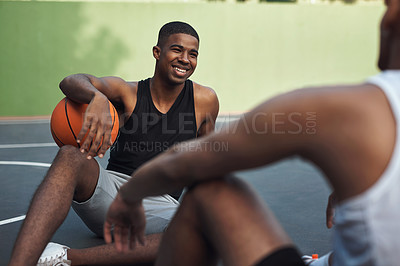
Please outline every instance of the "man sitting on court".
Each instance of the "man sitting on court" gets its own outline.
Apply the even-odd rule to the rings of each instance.
[[[145,224],[141,208],[143,197],[165,194],[187,185],[192,185],[164,236],[156,265],[215,265],[218,258],[222,258],[225,265],[275,265],[284,266],[305,265],[286,232],[265,205],[245,183],[227,174],[239,170],[265,165],[289,156],[297,155],[317,165],[325,175],[337,196],[332,262],[335,266],[358,265],[399,265],[400,257],[400,106],[400,0],[387,0],[387,10],[381,24],[381,34],[379,66],[382,72],[361,84],[311,88],[293,91],[270,99],[224,129],[199,139],[179,144],[142,166],[121,189],[109,209],[105,226],[105,240],[111,242],[111,229],[114,225],[114,237],[118,250],[125,251],[138,240],[142,243]],[[307,112],[315,112],[317,116],[317,130],[315,134],[306,134]],[[229,148],[225,151],[208,149],[215,144],[222,143]],[[272,116],[277,113],[286,114],[286,118],[275,122]],[[275,126],[277,134],[264,128]]]
[[[213,130],[219,107],[217,96],[213,90],[188,80],[196,68],[199,45],[199,37],[195,30],[188,24],[181,22],[166,23],[160,30],[157,45],[153,47],[153,55],[156,60],[154,77],[138,82],[129,82],[117,77],[108,77],[98,78],[91,75],[81,74],[66,77],[60,84],[60,88],[67,97],[80,103],[89,103],[84,119],[84,124],[77,138],[81,140],[88,130],[89,135],[81,145],[81,150],[71,146],[63,146],[58,152],[50,169],[35,194],[15,244],[9,265],[36,265],[41,254],[39,264],[50,265],[60,262],[67,266],[71,261],[75,265],[152,263],[155,258],[162,234],[169,223],[178,205],[180,190],[173,191],[168,195],[146,199],[144,205],[148,226],[146,233],[146,244],[127,254],[119,254],[113,245],[105,245],[82,250],[70,249],[53,243],[42,253],[54,233],[66,217],[71,205],[88,227],[99,236],[103,236],[103,225],[107,209],[116,195],[119,187],[130,179],[130,175],[142,164],[176,143],[207,134]],[[110,157],[107,169],[103,169],[93,157],[97,155],[102,158],[108,148],[112,124],[109,113],[108,100],[116,107],[120,117],[120,136],[110,152]],[[103,136],[105,140],[99,151],[95,150]],[[55,260],[44,262],[52,257]]]

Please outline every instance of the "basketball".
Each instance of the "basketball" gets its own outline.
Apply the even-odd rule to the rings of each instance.
[[[83,104],[75,102],[65,97],[58,103],[52,113],[51,119],[50,123],[51,133],[56,144],[60,147],[64,145],[72,145],[76,147],[80,148],[80,144],[76,142],[76,138],[80,131],[82,127],[85,112],[88,104]],[[113,122],[112,127],[111,138],[113,144],[118,136],[119,128],[119,121],[116,109],[109,101],[110,112]],[[81,141],[82,144],[86,138],[86,134]],[[98,148],[99,149],[102,143],[101,143]]]

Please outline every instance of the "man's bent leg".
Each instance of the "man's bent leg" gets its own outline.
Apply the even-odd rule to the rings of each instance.
[[[206,182],[198,185],[187,193],[174,219],[168,229],[162,242],[157,260],[157,265],[197,265],[209,265],[210,261],[215,262],[216,254],[221,257],[225,265],[254,265],[266,256],[284,248],[293,246],[292,242],[279,224],[272,213],[246,184],[238,179],[229,177],[223,180]]]
[[[90,198],[84,201],[73,200],[72,206],[74,210],[91,231],[100,237],[103,237],[103,227],[106,215],[109,207],[115,198],[121,186],[127,182],[131,177],[125,174],[103,169],[100,166],[98,180],[96,188],[94,192]],[[172,219],[179,205],[178,201],[168,195],[162,195],[164,196],[149,197],[143,200],[143,205],[145,210],[146,220],[146,235],[152,234],[163,233]]]
[[[145,265],[153,265],[155,260],[156,256],[161,240],[162,234],[145,235],[146,242],[145,246],[137,245],[133,249],[126,253],[121,253],[117,251],[114,244],[105,245],[82,249],[68,249],[68,259],[72,261],[72,265]]]
[[[162,235],[172,218],[179,204],[180,203],[168,195],[163,196],[149,197],[143,200],[143,204],[146,216],[146,246],[137,245],[134,249],[127,253],[120,253],[115,249],[114,245],[105,245],[82,249],[68,249],[68,259],[72,261],[72,265],[140,265],[153,264],[155,260]],[[96,234],[101,237],[103,236],[103,226],[105,217],[109,207],[117,194],[120,186],[127,182],[131,177],[121,173],[106,170],[100,167],[99,178],[95,191],[92,196],[88,200],[81,202],[74,201],[72,205],[76,212],[90,229]]]
[[[60,149],[44,179],[38,188],[33,198],[27,214],[16,241],[14,247],[9,265],[36,265],[37,262],[42,252],[54,233],[67,216],[73,198],[80,200],[90,197],[94,190],[97,182],[99,167],[96,161],[87,159],[77,148],[70,146],[65,146]]]

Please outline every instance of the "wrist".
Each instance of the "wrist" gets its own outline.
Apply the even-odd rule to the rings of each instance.
[[[96,99],[97,100],[101,100],[105,102],[108,102],[108,99],[106,95],[105,95],[101,92],[96,89],[96,92],[95,90],[92,96],[92,101]]]
[[[142,199],[135,199],[135,198],[132,193],[129,192],[126,185],[123,185],[120,189],[118,194],[117,195],[118,200],[120,200],[124,202],[124,203],[128,205],[132,205],[141,204],[142,203]]]

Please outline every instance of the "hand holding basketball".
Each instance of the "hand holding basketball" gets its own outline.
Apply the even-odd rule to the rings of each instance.
[[[106,151],[112,144],[115,140],[111,140],[111,134],[115,121],[114,117],[117,117],[115,108],[113,106],[106,97],[94,97],[87,107],[85,114],[83,118],[83,122],[82,127],[77,137],[77,142],[81,144],[80,148],[82,152],[87,151],[88,153],[88,158],[98,155],[102,158]]]
[[[94,100],[89,104],[81,104],[73,101],[67,98],[63,98],[57,105],[52,113],[51,122],[51,132],[54,139],[58,146],[68,145],[72,145],[81,149],[81,151],[88,151],[88,158],[96,156],[102,157],[106,151],[115,141],[118,135],[119,125],[118,115],[113,105],[107,100]]]

